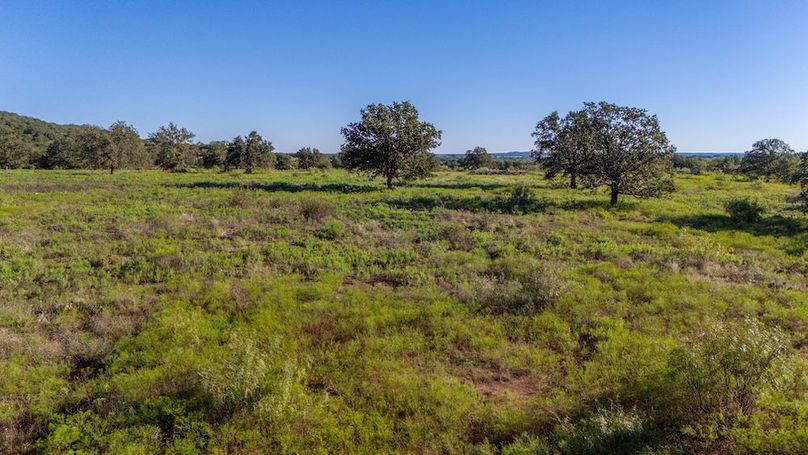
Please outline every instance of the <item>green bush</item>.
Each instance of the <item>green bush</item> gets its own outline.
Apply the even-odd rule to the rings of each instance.
[[[511,188],[510,192],[510,196],[508,201],[512,211],[520,212],[526,209],[535,202],[535,195],[532,186],[527,183],[519,183]]]
[[[765,206],[759,201],[751,197],[744,197],[740,198],[734,198],[725,203],[725,208],[731,219],[737,222],[750,223],[759,221],[766,210]]]
[[[734,425],[744,422],[756,409],[762,392],[776,390],[785,384],[783,379],[787,376],[788,346],[784,335],[780,330],[765,328],[758,320],[747,319],[742,322],[731,324],[717,324],[710,326],[704,334],[696,340],[671,352],[670,366],[679,383],[677,396],[680,400],[681,419],[685,422],[683,431],[704,445],[717,443],[717,438],[726,437]]]
[[[494,263],[487,272],[487,286],[482,289],[481,298],[487,310],[496,314],[533,315],[558,302],[565,288],[566,284],[559,274],[551,267],[529,261],[519,263],[516,258],[505,258]]]

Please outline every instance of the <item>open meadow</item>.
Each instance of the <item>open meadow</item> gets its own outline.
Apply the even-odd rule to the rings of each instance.
[[[808,356],[808,217],[787,201],[798,193],[796,186],[720,174],[676,175],[676,192],[662,199],[640,200],[628,196],[610,208],[608,193],[566,189],[534,172],[521,175],[482,175],[449,171],[387,191],[383,183],[339,170],[169,173],[154,171],[18,171],[0,172],[0,452],[219,453],[305,452],[370,453],[550,453],[623,452],[672,453],[710,451],[793,453],[808,448],[808,400],[805,369]],[[768,207],[761,221],[743,222],[728,217],[723,204],[731,197],[753,195]]]

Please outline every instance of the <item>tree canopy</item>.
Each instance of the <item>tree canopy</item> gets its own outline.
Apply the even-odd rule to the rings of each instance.
[[[576,188],[578,177],[587,173],[587,168],[591,163],[589,155],[595,147],[593,143],[594,132],[588,116],[586,110],[568,112],[562,119],[557,112],[553,112],[538,123],[533,134],[535,141],[532,155],[544,169],[546,178],[553,178],[557,175],[564,175],[570,178],[569,188]]]
[[[301,169],[307,169],[311,168],[324,169],[331,167],[331,162],[328,156],[320,152],[319,149],[310,147],[302,147],[294,155],[297,160],[297,166]]]
[[[266,140],[256,131],[252,131],[244,139],[240,136],[236,137],[228,146],[226,158],[227,168],[236,167],[243,167],[246,173],[251,174],[255,168],[262,167],[274,167],[275,157],[273,153],[274,148],[270,142]]]
[[[341,148],[340,159],[345,168],[355,171],[385,177],[387,188],[392,188],[394,180],[408,180],[427,176],[435,167],[434,155],[429,152],[440,144],[441,132],[430,123],[420,121],[416,108],[409,101],[394,102],[390,105],[378,104],[371,104],[361,111],[361,120],[347,125],[341,131],[345,141]]]
[[[784,181],[790,181],[795,173],[799,163],[799,159],[792,148],[786,143],[779,139],[773,138],[771,139],[765,139],[755,142],[750,150],[745,152],[740,167],[740,172],[748,177],[753,179],[762,178],[767,180],[772,179],[778,179]]]
[[[140,167],[146,164],[145,148],[136,129],[132,126],[122,121],[119,121],[112,124],[109,129],[109,146],[98,150],[96,157],[98,161],[98,167],[109,169],[111,174],[116,169],[127,166]]]
[[[649,114],[643,109],[619,106],[605,102],[598,103],[585,103],[584,111],[593,149],[587,155],[586,172],[582,178],[584,186],[591,188],[605,186],[610,189],[612,206],[617,203],[620,194],[626,194],[641,198],[654,197],[674,190],[672,160],[675,150],[660,127],[657,117]]]
[[[155,161],[158,166],[164,170],[177,171],[183,171],[187,169],[191,158],[191,140],[196,136],[186,129],[178,126],[171,121],[168,125],[160,127],[156,132],[151,134],[149,138],[149,144],[155,157]]]
[[[464,157],[461,159],[460,164],[464,169],[475,170],[492,166],[493,160],[486,148],[478,146],[466,151]]]

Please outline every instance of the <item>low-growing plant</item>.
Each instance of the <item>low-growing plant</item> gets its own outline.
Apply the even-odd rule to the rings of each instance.
[[[731,219],[737,222],[748,223],[758,222],[766,211],[766,207],[757,199],[750,197],[741,197],[739,198],[733,198],[725,203],[725,208]]]
[[[519,183],[511,188],[510,193],[510,197],[508,201],[512,211],[517,211],[515,212],[523,211],[529,207],[535,200],[535,195],[532,186],[527,183]]]
[[[322,227],[316,231],[317,237],[324,240],[328,240],[333,241],[338,239],[342,237],[345,231],[345,225],[337,220],[330,220]]]
[[[314,197],[304,199],[300,202],[299,211],[304,220],[309,221],[319,221],[329,216],[332,216],[335,212],[335,207],[329,202],[320,198]]]

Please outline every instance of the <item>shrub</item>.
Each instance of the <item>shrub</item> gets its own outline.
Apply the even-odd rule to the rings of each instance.
[[[299,210],[302,217],[307,221],[319,221],[334,214],[335,210],[332,204],[320,198],[308,198],[301,201]]]
[[[563,453],[591,454],[612,453],[638,453],[648,441],[646,417],[642,412],[636,409],[624,410],[617,405],[613,405],[608,408],[601,408],[595,413],[582,419],[574,424],[568,420],[562,422],[560,430],[560,445]]]
[[[681,418],[688,423],[683,430],[705,445],[727,434],[741,416],[751,417],[763,390],[779,388],[786,373],[788,346],[782,331],[765,328],[758,320],[747,319],[740,323],[711,326],[707,332],[694,342],[672,351],[669,363],[678,383]]]
[[[440,238],[449,241],[453,249],[465,251],[469,251],[473,249],[474,245],[474,240],[468,229],[462,223],[447,223],[440,228]]]
[[[275,167],[279,170],[289,170],[297,168],[297,160],[294,156],[287,154],[280,153],[276,155]]]
[[[335,220],[331,220],[316,232],[316,236],[321,239],[333,241],[338,239],[342,237],[344,233],[345,229],[345,225],[340,222]]]
[[[745,197],[741,198],[735,198],[725,203],[725,208],[732,219],[737,222],[742,222],[749,223],[759,221],[766,210],[765,206],[762,203],[755,199],[750,197]]]
[[[509,205],[512,211],[519,211],[528,208],[535,200],[535,196],[531,185],[526,183],[520,183],[511,188],[510,192]]]
[[[537,264],[519,264],[511,260],[501,260],[494,264],[489,270],[488,274],[493,281],[493,285],[482,291],[482,300],[488,310],[496,314],[535,315],[559,300],[566,286],[558,273],[551,269]]]

